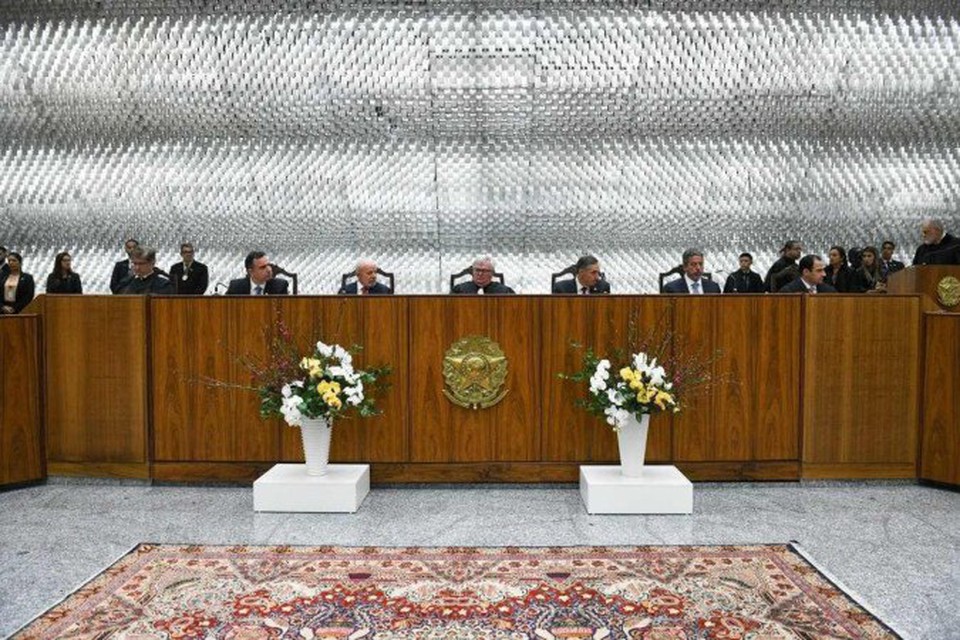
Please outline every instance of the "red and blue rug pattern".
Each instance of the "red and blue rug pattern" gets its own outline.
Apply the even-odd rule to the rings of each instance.
[[[18,640],[64,638],[269,640],[358,639],[496,640],[612,639],[680,640],[756,638],[894,638],[898,636],[827,579],[790,545],[708,546],[434,548],[209,546],[142,544],[12,637]]]

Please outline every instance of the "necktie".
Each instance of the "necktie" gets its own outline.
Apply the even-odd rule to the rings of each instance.
[[[581,287],[580,293],[582,294],[580,295],[587,295],[588,293],[588,288],[584,286],[585,287]]]
[[[365,286],[363,286],[361,290],[362,291],[362,295],[368,295],[370,290],[369,287]]]
[[[701,282],[697,281],[692,283],[691,288],[691,293],[695,294],[699,294],[701,293],[700,288],[700,283]]]
[[[263,288],[261,285],[257,285],[254,289],[254,295],[258,295],[258,296],[263,294]]]

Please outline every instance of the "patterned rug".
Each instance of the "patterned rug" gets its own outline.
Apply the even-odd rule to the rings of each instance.
[[[232,547],[141,544],[82,588],[13,636],[17,639],[81,638],[266,640],[271,639],[398,639],[456,640],[489,639],[531,640],[643,638],[647,640],[764,638],[895,638],[899,637],[841,591],[789,545],[697,547],[450,548]]]

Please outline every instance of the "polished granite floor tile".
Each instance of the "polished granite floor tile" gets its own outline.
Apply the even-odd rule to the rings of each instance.
[[[9,634],[58,601],[139,542],[230,544],[449,545],[594,545],[754,543],[796,541],[813,560],[907,638],[938,640],[960,636],[960,493],[906,483],[696,484],[693,516],[610,516],[586,514],[574,485],[427,485],[375,487],[356,514],[253,513],[251,488],[236,487],[154,486],[143,483],[84,482],[56,479],[44,485],[0,492],[0,637]]]

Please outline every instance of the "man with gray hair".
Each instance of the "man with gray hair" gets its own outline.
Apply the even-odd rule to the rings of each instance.
[[[471,267],[472,280],[457,285],[452,288],[451,293],[456,294],[515,294],[513,289],[493,280],[495,269],[491,257],[483,257],[475,260]]]
[[[132,266],[132,271],[130,275],[119,283],[117,294],[152,294],[171,295],[175,293],[173,285],[169,279],[155,268],[156,262],[156,250],[138,246],[131,250],[130,259]]]
[[[691,248],[683,252],[682,259],[683,277],[668,283],[664,286],[663,292],[667,294],[720,294],[721,292],[719,284],[702,277],[703,273],[704,259],[702,250]]]
[[[916,251],[913,261],[913,265],[926,265],[930,264],[947,265],[960,265],[960,240],[945,231],[943,222],[935,218],[925,218],[921,222],[922,243]]]
[[[355,269],[357,280],[341,287],[337,294],[346,295],[388,295],[393,293],[392,289],[381,283],[377,282],[377,274],[378,266],[376,262],[366,259],[362,259],[357,262]]]

